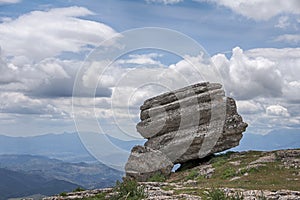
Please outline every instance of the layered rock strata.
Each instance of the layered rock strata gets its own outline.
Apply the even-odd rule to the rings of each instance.
[[[132,152],[129,158],[125,168],[127,176],[133,177],[142,181],[148,175],[158,172],[167,175],[172,171],[161,170],[158,166],[169,166],[170,162],[174,164],[179,163],[184,163],[196,159],[203,158],[212,154],[229,149],[238,145],[242,137],[242,133],[246,130],[247,124],[243,122],[242,117],[238,114],[234,99],[226,97],[221,84],[204,82],[189,86],[154,97],[146,100],[140,108],[141,111],[140,116],[141,121],[137,125],[137,130],[144,138],[148,139],[144,147],[135,147]],[[143,148],[149,152],[155,152],[151,154],[162,159],[157,159],[158,164],[155,163],[156,159],[149,159],[149,154],[144,151],[139,152],[135,150]],[[141,166],[137,164],[142,160],[154,164]],[[161,163],[163,159],[167,163]]]

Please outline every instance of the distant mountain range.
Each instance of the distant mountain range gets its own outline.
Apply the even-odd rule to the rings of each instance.
[[[255,150],[266,151],[276,150],[283,149],[289,149],[300,148],[300,129],[280,129],[272,131],[266,135],[255,134],[249,133],[246,132],[243,137],[238,147],[232,149],[232,150],[237,151]]]
[[[86,163],[82,162],[78,163],[70,163],[62,161],[55,159],[50,159],[46,157],[41,156],[23,155],[0,155],[0,168],[4,168],[9,169],[15,171],[22,171],[23,173],[30,174],[38,175],[48,179],[57,179],[62,180],[76,184],[81,186],[81,187],[90,189],[93,188],[100,188],[112,186],[116,180],[121,179],[123,172],[118,171],[98,162],[99,163]],[[0,179],[1,182],[1,176]]]
[[[47,156],[47,157],[60,159],[66,161],[73,162],[84,161],[89,162],[94,160],[87,151],[82,144],[77,134],[73,133],[65,133],[61,134],[48,134],[39,136],[29,137],[12,137],[0,135],[0,154],[26,154]]]
[[[0,200],[4,193],[5,195],[5,199],[9,197],[22,197],[37,194],[48,195],[52,195],[66,191],[71,191],[78,187],[89,189],[98,188],[110,187],[114,185],[116,180],[120,180],[124,173],[113,169],[112,169],[100,163],[69,163],[55,159],[50,159],[44,156],[22,155],[0,155]]]
[[[0,197],[6,199],[9,197],[21,197],[38,194],[47,195],[51,195],[66,191],[70,191],[78,187],[89,189],[109,187],[115,184],[116,180],[120,180],[124,174],[101,163],[91,156],[82,144],[77,133],[65,133],[61,134],[49,134],[32,137],[12,137],[0,135],[0,169],[2,173],[0,173]],[[135,144],[144,141],[124,141],[107,136],[114,144],[121,148],[129,151]],[[11,178],[11,182],[6,181]]]
[[[59,193],[63,191],[71,191],[80,186],[63,180],[53,179],[48,179],[44,177],[38,175],[25,173],[23,172],[0,168],[0,200],[5,200],[9,198],[17,197],[21,197],[28,196],[34,194],[53,195]]]
[[[54,158],[68,162],[90,162],[95,161],[95,158],[90,155],[83,145],[77,133],[65,133],[61,134],[47,134],[38,136],[30,137],[12,137],[8,136],[0,135],[0,154],[12,154],[16,155],[21,154],[37,155],[46,156],[50,158]],[[145,142],[142,140],[125,141],[106,135],[110,140],[114,144],[122,149],[130,151],[133,146],[137,144],[141,144]]]

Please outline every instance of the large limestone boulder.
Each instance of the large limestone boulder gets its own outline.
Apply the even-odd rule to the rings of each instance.
[[[169,176],[173,167],[173,163],[170,161],[168,157],[158,150],[154,150],[148,147],[142,146],[136,146],[132,149],[131,154],[125,167],[126,172],[126,176],[130,178],[133,178],[139,181],[146,181],[151,177],[157,173],[158,173],[166,177]]]
[[[242,117],[238,114],[234,99],[226,97],[221,84],[204,82],[189,86],[173,91],[156,96],[145,101],[143,105],[140,107],[141,111],[140,116],[141,121],[137,125],[137,130],[142,136],[148,140],[144,146],[153,150],[158,150],[162,155],[170,160],[174,164],[179,163],[183,163],[208,156],[214,153],[220,152],[229,149],[238,145],[242,137],[242,133],[246,130],[247,124],[243,122]],[[126,165],[130,165],[131,158]],[[146,167],[144,170],[149,171]]]

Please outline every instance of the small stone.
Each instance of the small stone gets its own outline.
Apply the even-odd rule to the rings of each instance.
[[[192,186],[190,185],[195,186],[197,185],[197,181],[193,180],[189,180],[185,182],[184,181],[183,185],[187,185]]]
[[[253,165],[261,163],[266,163],[273,162],[277,159],[276,158],[275,154],[272,153],[272,154],[261,157],[258,159],[250,163],[250,165]]]
[[[233,177],[233,178],[228,181],[234,181],[240,179],[242,177]]]
[[[242,161],[232,161],[228,163],[231,164],[235,166],[239,166],[241,162]]]

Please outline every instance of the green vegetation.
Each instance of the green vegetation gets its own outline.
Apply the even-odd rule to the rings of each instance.
[[[105,200],[106,198],[105,199],[106,193],[102,193],[100,194],[95,195],[97,196],[92,197],[88,197],[83,199],[84,200]]]
[[[232,177],[236,176],[236,172],[234,168],[230,167],[226,169],[225,169],[222,175],[221,176],[222,179],[234,178]]]
[[[145,198],[146,198],[145,187],[143,186],[138,185],[138,182],[134,180],[128,179],[124,179],[123,182],[121,182],[117,181],[116,185],[114,188],[114,195],[109,199],[114,200],[139,200]]]
[[[206,200],[243,200],[244,198],[243,194],[237,192],[234,194],[230,196],[225,194],[225,192],[224,191],[220,189],[212,188],[213,189],[204,192],[204,196],[203,199]]]
[[[229,151],[223,154],[219,154],[214,156],[210,161],[210,162],[214,167],[218,167],[221,166],[227,162],[231,155],[232,155],[236,152]]]
[[[64,197],[67,196],[67,193],[65,192],[63,192],[58,195]]]
[[[232,195],[226,195],[224,191],[220,189],[212,188],[213,189],[204,192],[204,194],[203,199],[206,200],[244,200],[244,197],[242,193],[236,192]],[[257,196],[256,197],[257,200],[267,200],[267,199],[262,192],[261,195]]]
[[[225,156],[221,155],[219,156],[215,156],[217,157],[212,158],[210,162],[211,162],[213,167],[220,167],[226,163],[227,159]]]
[[[80,187],[77,187],[77,188],[72,191],[75,192],[79,192],[84,191],[86,190]]]
[[[188,188],[183,188],[174,190],[174,194],[178,195],[181,194],[187,194],[199,196],[203,196],[204,190],[205,189],[199,188],[192,188],[186,187]]]
[[[220,189],[216,189],[214,188],[212,189],[204,192],[204,199],[207,200],[226,200],[227,198],[226,194]]]
[[[166,179],[166,177],[160,173],[156,173],[146,181],[151,182],[164,182]]]
[[[102,193],[97,195],[93,197],[83,198],[83,200],[106,200],[104,199],[113,200],[139,200],[143,199],[147,197],[147,195],[145,191],[145,187],[138,184],[138,182],[134,180],[130,179],[124,179],[123,182],[117,181],[115,186],[113,190],[113,194],[110,196],[106,198],[107,193]]]
[[[152,176],[148,181],[176,183],[178,184],[166,184],[160,188],[166,191],[172,190],[174,195],[185,194],[195,195],[207,200],[242,200],[245,198],[242,193],[238,192],[234,193],[225,193],[223,188],[233,188],[249,190],[256,190],[260,191],[267,190],[272,191],[285,189],[299,191],[300,183],[298,179],[300,174],[300,169],[296,167],[292,167],[286,166],[286,161],[284,161],[277,156],[271,160],[269,159],[274,152],[265,153],[267,152],[249,151],[250,152],[236,153],[232,152],[215,156],[204,164],[203,168],[199,167],[199,166],[174,173],[167,179],[159,173]],[[117,182],[115,187],[113,190],[113,196],[107,196],[107,199],[114,200],[136,200],[145,199],[147,196],[144,186],[139,185],[136,181],[125,178],[123,182]],[[86,199],[87,200],[104,200],[106,194],[101,194],[102,196]],[[206,171],[204,170],[213,171],[210,167],[214,168],[212,176],[199,175]],[[267,200],[262,191],[261,194],[254,197],[259,200]],[[192,185],[186,184],[187,180],[193,180]]]
[[[196,178],[196,176],[197,178],[199,174],[197,170],[194,169],[193,168],[185,178],[185,180],[192,180]]]
[[[213,187],[211,187],[213,188],[208,190],[200,189],[202,188],[196,189],[188,188],[175,191],[176,194],[191,194],[199,196],[201,196],[202,199],[207,200],[243,200],[244,198],[243,194],[239,192],[235,192],[234,194],[228,195],[221,189]]]
[[[300,189],[300,184],[299,179],[300,169],[284,167],[283,162],[278,158],[272,162],[268,162],[252,165],[250,163],[257,160],[262,157],[268,155],[268,153],[256,151],[248,151],[250,152],[237,153],[231,152],[214,156],[209,162],[215,170],[211,178],[205,178],[202,176],[197,176],[195,171],[198,168],[177,172],[170,177],[172,178],[166,181],[171,182],[177,182],[189,180],[193,180],[197,181],[197,185],[202,188],[211,188],[211,186],[215,186],[233,188],[264,190],[276,190],[283,189],[299,191]],[[183,193],[186,191],[180,191]]]

